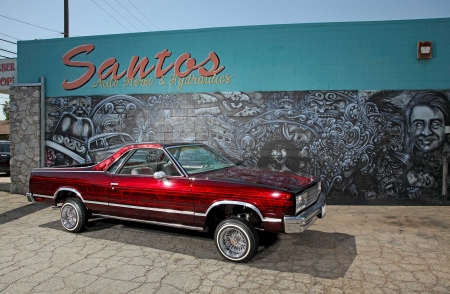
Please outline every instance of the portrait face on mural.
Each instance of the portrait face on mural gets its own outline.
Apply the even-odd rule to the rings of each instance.
[[[263,167],[267,167],[272,170],[293,171],[298,171],[298,159],[296,155],[298,152],[297,147],[293,143],[289,142],[271,142],[266,144],[261,152],[261,158],[259,162],[258,161],[258,166]]]
[[[448,99],[443,93],[434,91],[427,91],[419,93],[413,97],[406,107],[407,120],[411,139],[416,149],[426,153],[434,151],[440,148],[446,140],[445,126],[450,124],[449,120],[450,108],[450,103]]]
[[[281,144],[273,147],[275,148],[271,150],[271,154],[272,158],[279,164],[283,166],[286,161],[288,156],[286,148],[284,147]]]
[[[442,112],[438,110],[434,110],[427,106],[417,106],[413,108],[410,120],[410,130],[411,138],[418,149],[424,152],[430,152],[440,147],[445,140],[446,137],[445,130],[444,116]]]

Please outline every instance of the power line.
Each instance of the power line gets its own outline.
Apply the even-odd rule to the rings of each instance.
[[[1,41],[7,42],[13,44],[17,44],[17,43],[6,40],[0,38]]]
[[[14,37],[1,33],[0,34],[1,35],[3,35],[17,40],[21,40],[19,39]]]
[[[146,15],[141,12],[143,11],[141,11],[129,0],[127,1],[137,9],[135,10],[137,10],[146,18],[159,30],[161,31]]]
[[[108,3],[104,0],[103,1],[108,5],[118,14],[126,21],[137,30],[140,32],[138,28],[137,28],[123,16],[113,7]]]
[[[8,57],[6,56],[0,55],[0,57],[8,58],[12,58],[10,57]]]
[[[0,15],[2,17],[12,20],[22,23],[32,26],[47,30],[59,33],[60,34],[64,34],[63,32],[59,32],[54,30],[39,26],[25,22],[12,18],[2,15]]]
[[[106,13],[112,18],[119,24],[129,32],[131,33],[131,31],[130,31],[118,21],[110,14],[105,10],[98,4],[93,0],[91,1],[94,3],[101,9]]]
[[[17,53],[7,50],[0,48],[1,51],[3,51],[14,54],[18,54]]]
[[[124,6],[117,0],[115,1],[123,8],[133,17],[138,21],[145,27],[146,27],[149,32],[151,30],[135,16]]]

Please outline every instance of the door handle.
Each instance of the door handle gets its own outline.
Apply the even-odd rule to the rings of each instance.
[[[111,183],[111,186],[118,186],[118,183]]]

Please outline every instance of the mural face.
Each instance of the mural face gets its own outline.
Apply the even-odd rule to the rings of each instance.
[[[449,125],[450,104],[448,99],[450,91],[305,91],[301,92],[243,92],[199,93],[172,95],[128,95],[51,98],[47,98],[47,166],[99,161],[129,142],[160,141],[203,142],[220,151],[232,160],[242,165],[313,174],[320,177],[325,191],[330,198],[407,198],[440,199],[441,195],[443,162],[448,159],[450,149],[445,127]]]

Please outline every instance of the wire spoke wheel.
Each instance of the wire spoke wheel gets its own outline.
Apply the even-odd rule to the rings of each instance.
[[[227,228],[221,232],[220,237],[220,241],[219,245],[224,252],[231,257],[235,258],[239,258],[244,255],[248,247],[248,242],[245,237],[243,233],[239,230],[234,228]]]
[[[255,229],[254,228],[251,223],[244,219],[237,217],[230,217],[220,222],[216,229],[214,236],[216,246],[220,254],[227,260],[235,262],[247,262],[254,256],[257,251],[259,244],[259,239]]]
[[[78,221],[78,214],[75,208],[71,205],[65,205],[61,210],[61,221],[64,227],[68,229],[73,229],[76,225]]]
[[[79,232],[85,229],[88,219],[88,212],[84,204],[80,199],[71,198],[66,200],[66,202],[62,205],[60,213],[61,215],[61,223],[66,230],[72,232]]]

